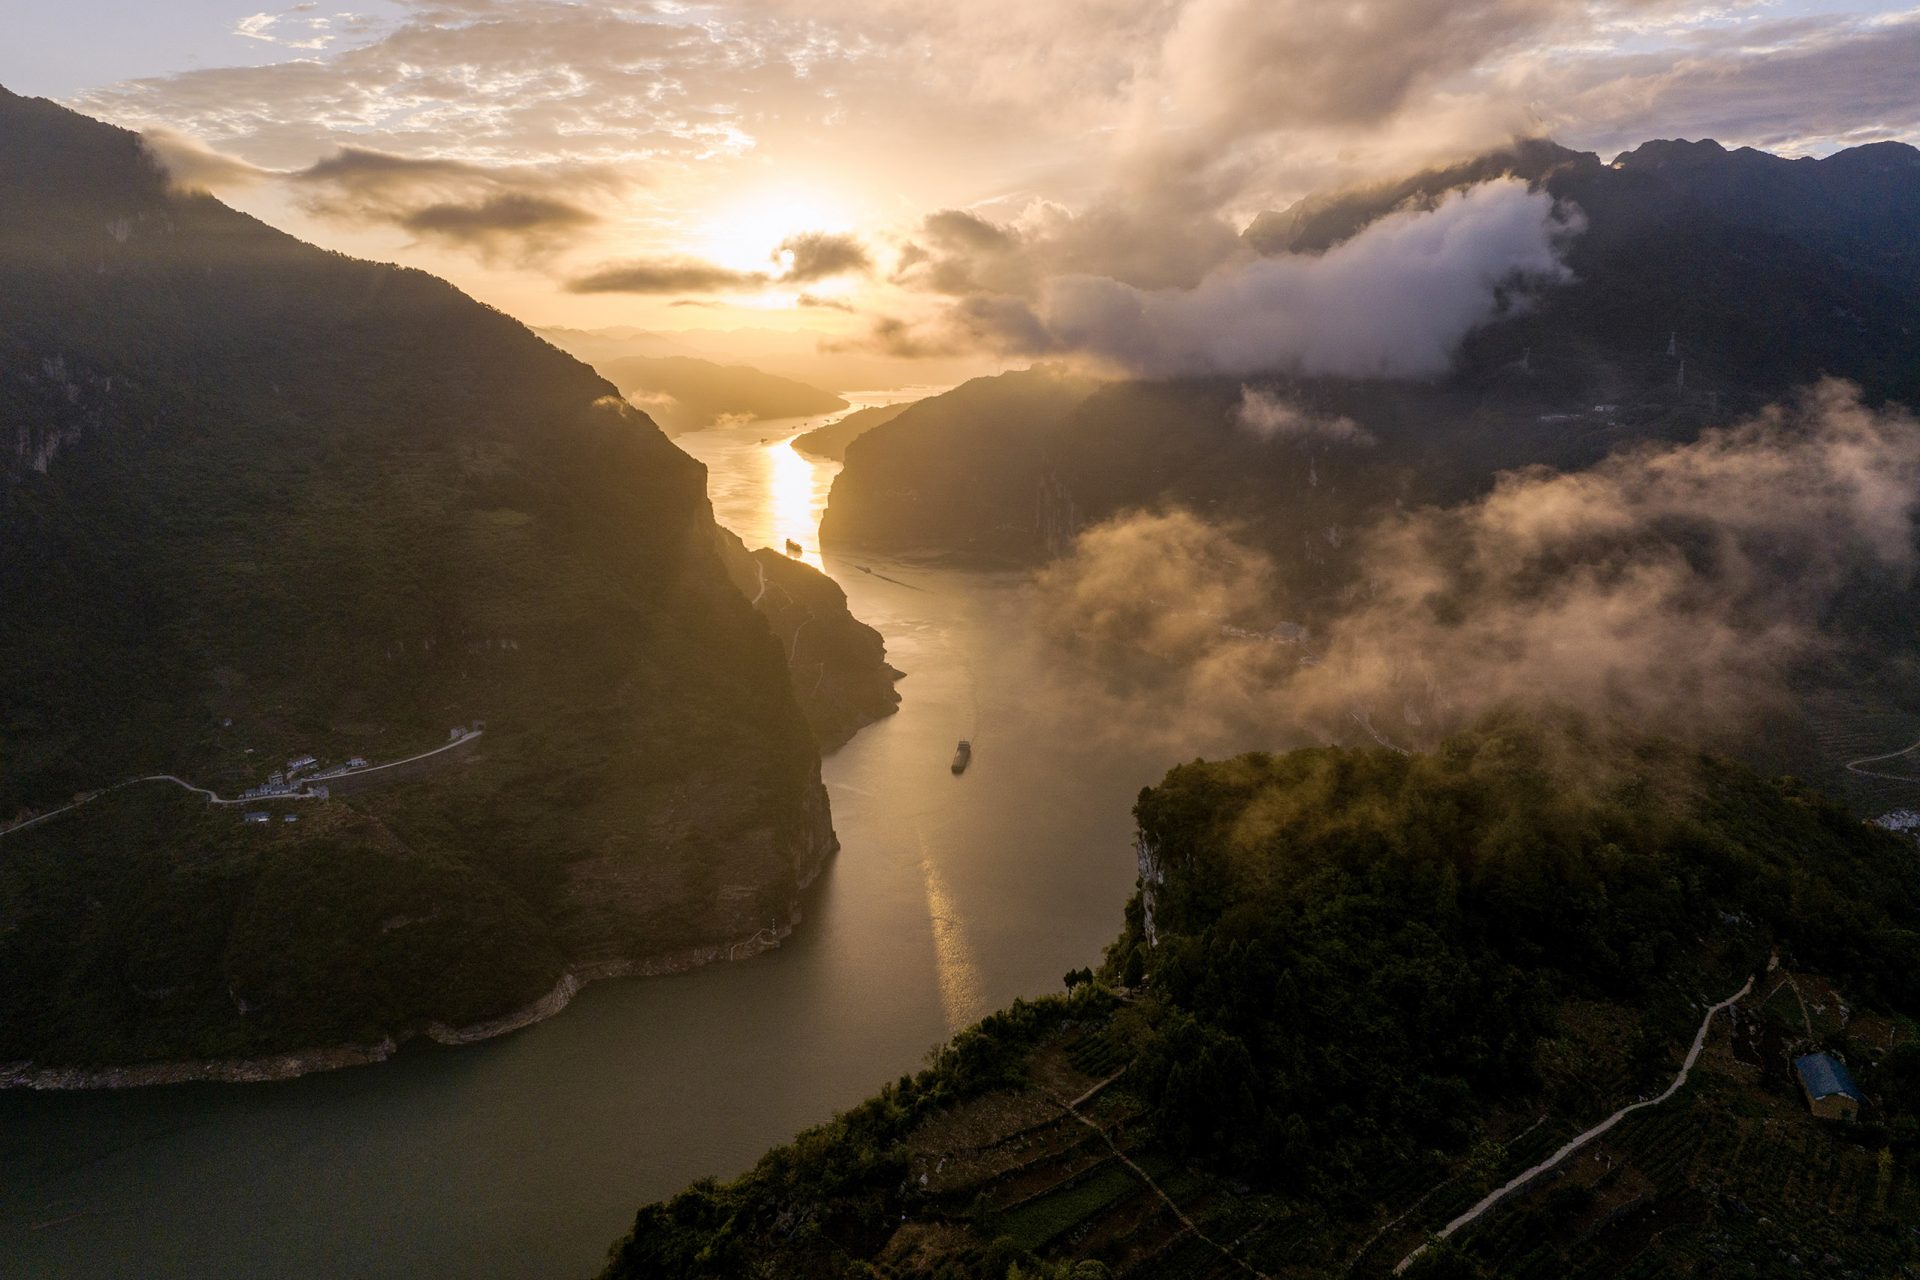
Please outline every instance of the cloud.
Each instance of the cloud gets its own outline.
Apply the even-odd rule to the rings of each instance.
[[[327,17],[301,16],[316,6],[301,3],[281,15],[259,12],[239,20],[231,30],[235,36],[290,48],[305,50],[322,50],[332,43],[335,35],[329,30],[333,21]],[[303,32],[304,36],[288,34],[282,28],[287,28]]]
[[[465,243],[487,243],[500,236],[533,237],[576,229],[598,221],[594,215],[560,200],[519,193],[506,193],[487,197],[474,204],[440,203],[424,206],[401,216],[398,224],[415,233]]]
[[[1501,179],[1445,196],[1431,208],[1396,210],[1325,254],[1254,257],[1243,249],[1188,288],[1145,289],[1108,276],[1066,275],[1044,280],[1033,303],[1014,295],[975,295],[948,309],[941,320],[946,330],[1004,354],[1078,353],[1134,374],[1156,377],[1200,373],[1244,375],[1281,370],[1306,374],[1406,378],[1438,375],[1447,369],[1460,342],[1472,329],[1525,302],[1530,291],[1569,279],[1560,248],[1580,228],[1579,216],[1516,179]]]
[[[393,225],[421,239],[472,251],[485,259],[528,263],[543,260],[569,246],[582,232],[601,221],[601,215],[584,206],[584,199],[603,199],[624,189],[627,181],[605,170],[575,167],[541,169],[525,166],[487,166],[450,158],[408,156],[361,147],[348,147],[283,177],[310,213],[348,223]]]
[[[635,260],[612,264],[568,281],[566,287],[570,292],[587,294],[598,293],[668,294],[694,292],[728,292],[755,291],[767,287],[772,279],[765,273],[737,271],[695,258],[673,257]]]
[[[1678,0],[1384,0],[1330,7],[1305,0],[978,0],[717,0],[699,5],[593,5],[544,0],[409,0],[391,21],[291,8],[243,17],[245,36],[328,46],[272,65],[200,69],[99,88],[72,105],[117,122],[190,134],[260,170],[302,172],[339,147],[523,175],[492,182],[441,172],[436,189],[387,208],[319,198],[325,216],[397,226],[439,204],[420,239],[513,267],[568,251],[648,261],[696,253],[691,229],[773,178],[816,177],[866,216],[858,241],[792,245],[768,274],[801,285],[826,277],[815,247],[845,275],[876,275],[860,255],[885,261],[862,307],[902,316],[914,347],[949,350],[975,331],[992,351],[1039,330],[1049,351],[1074,345],[1055,322],[1077,303],[1141,310],[1164,322],[1189,294],[1237,273],[1235,230],[1255,214],[1319,190],[1393,176],[1547,131],[1576,148],[1609,148],[1676,134],[1809,150],[1882,137],[1920,138],[1920,21],[1910,14],[1781,11],[1745,0],[1703,6]],[[533,219],[495,231],[513,196],[562,204],[599,220]],[[930,319],[944,298],[960,304],[946,320]],[[642,173],[646,198],[627,198]]]
[[[867,272],[873,263],[858,239],[852,235],[817,232],[807,232],[790,236],[778,246],[773,260],[786,264],[780,278],[785,283],[799,284],[812,283],[838,276]]]
[[[1852,591],[1904,591],[1913,581],[1916,495],[1920,495],[1920,426],[1906,410],[1867,408],[1853,387],[1829,381],[1797,402],[1682,446],[1638,446],[1573,475],[1535,469],[1505,474],[1481,501],[1395,515],[1362,536],[1359,577],[1342,606],[1311,620],[1273,590],[1273,563],[1226,528],[1185,512],[1133,513],[1086,532],[1074,553],[1039,577],[1043,616],[1055,641],[1085,654],[1111,694],[1151,697],[1157,714],[1123,715],[1128,726],[1167,721],[1170,705],[1187,712],[1169,733],[1334,741],[1366,735],[1404,747],[1423,746],[1498,706],[1570,707],[1694,739],[1737,731],[1759,712],[1786,704],[1792,674],[1809,661],[1862,657],[1828,624]]]
[[[162,127],[154,127],[142,132],[141,139],[148,152],[165,172],[171,184],[176,190],[202,192],[251,186],[277,176],[240,159],[222,153],[191,137]]]
[[[1240,401],[1233,412],[1236,425],[1261,440],[1309,441],[1372,447],[1377,442],[1371,434],[1349,417],[1318,415],[1287,401],[1275,392],[1251,386],[1242,386]]]
[[[1602,150],[1627,149],[1650,137],[1715,137],[1724,142],[1795,151],[1891,139],[1920,140],[1920,92],[1915,92],[1914,68],[1920,65],[1920,13],[1909,12],[1877,18],[1781,23],[1767,29],[1702,33],[1675,54],[1619,54],[1583,59],[1537,58],[1516,72],[1514,90],[1541,103],[1541,126],[1580,139],[1583,146]]]
[[[771,259],[785,268],[779,274],[736,270],[696,258],[681,256],[635,259],[612,263],[567,281],[569,292],[655,294],[733,292],[755,292],[774,286],[812,283],[869,269],[872,259],[854,236],[819,232],[804,232],[786,238]],[[803,293],[801,306],[829,306],[836,305]]]

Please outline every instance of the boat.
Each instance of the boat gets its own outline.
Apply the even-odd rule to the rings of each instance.
[[[970,763],[971,753],[971,740],[960,740],[951,765],[952,774],[958,775],[964,772]]]

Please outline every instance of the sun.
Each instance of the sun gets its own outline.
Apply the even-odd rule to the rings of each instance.
[[[825,192],[793,184],[756,189],[730,198],[695,225],[696,253],[712,262],[739,271],[775,271],[774,256],[781,242],[795,234],[811,231],[851,231],[854,225],[844,202]]]

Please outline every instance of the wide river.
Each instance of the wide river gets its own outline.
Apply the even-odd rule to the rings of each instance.
[[[1058,990],[1065,969],[1094,961],[1117,930],[1134,875],[1130,812],[1133,797],[1173,761],[1120,723],[1090,731],[1084,701],[1060,694],[1021,579],[827,555],[823,565],[846,587],[855,613],[884,632],[893,663],[908,673],[899,714],[868,728],[824,763],[841,852],[806,899],[804,920],[786,946],[757,958],[670,977],[594,983],[561,1016],[496,1041],[457,1049],[410,1047],[388,1063],[273,1084],[176,1086],[106,1093],[0,1093],[0,1274],[10,1277],[578,1277],[592,1274],[639,1206],[702,1176],[740,1173],[763,1152],[920,1064],[931,1045],[1013,997]],[[753,546],[799,540],[817,565],[817,520],[836,466],[804,458],[786,440],[805,423],[760,422],[681,435],[677,443],[708,464],[716,516]],[[973,767],[958,779],[947,768],[958,738],[976,742]]]

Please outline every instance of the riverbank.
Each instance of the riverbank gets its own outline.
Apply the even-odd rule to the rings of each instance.
[[[233,1084],[285,1081],[311,1074],[385,1062],[409,1042],[423,1038],[444,1046],[464,1046],[504,1036],[560,1014],[588,983],[624,977],[657,977],[688,972],[714,963],[747,959],[778,947],[802,920],[802,909],[796,904],[786,924],[728,942],[703,945],[636,959],[612,961],[568,971],[550,991],[533,1002],[495,1018],[460,1027],[434,1022],[370,1044],[346,1044],[244,1058],[183,1060],[101,1068],[38,1067],[30,1062],[0,1063],[0,1088],[46,1091],[114,1090],[199,1082]]]

